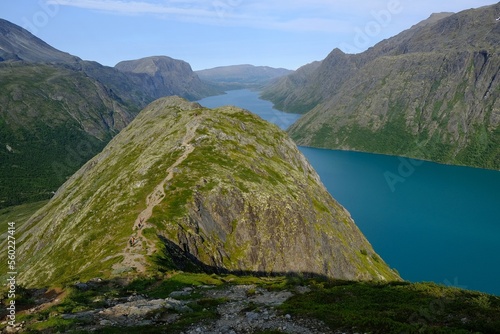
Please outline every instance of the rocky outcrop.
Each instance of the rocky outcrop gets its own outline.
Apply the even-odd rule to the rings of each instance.
[[[60,188],[52,200],[38,212],[18,231],[19,243],[20,282],[33,286],[99,276],[112,276],[163,271],[172,269],[271,274],[311,274],[351,280],[391,280],[399,278],[377,255],[352,220],[348,212],[329,195],[316,173],[285,132],[246,111],[232,107],[211,110],[178,98],[166,98],[155,101],[142,111],[132,123],[115,137],[102,152],[84,166]]]
[[[500,169],[500,133],[498,129],[500,120],[499,83],[500,60],[499,56],[500,24],[497,20],[500,4],[455,13],[435,15],[406,31],[380,43],[360,54],[347,55],[335,49],[307,79],[305,85],[279,91],[276,86],[270,87],[263,96],[279,103],[287,96],[301,96],[290,106],[284,106],[289,110],[309,108],[310,112],[290,128],[290,134],[298,144],[319,147],[347,149],[401,155],[448,163]]]

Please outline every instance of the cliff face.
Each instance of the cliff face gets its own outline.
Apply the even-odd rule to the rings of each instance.
[[[296,88],[288,93],[297,95],[297,90],[306,94],[296,105],[307,105],[308,101],[317,101],[313,109],[290,128],[290,134],[299,144],[319,147],[348,149],[402,155],[448,163],[469,165],[496,169],[500,169],[500,120],[499,83],[500,56],[499,52],[500,24],[497,20],[500,4],[454,14],[433,15],[429,19],[394,37],[384,41],[360,54],[347,55],[338,50],[331,53],[308,79],[305,86]],[[265,97],[273,100],[272,86]],[[281,95],[274,95],[279,102]]]
[[[350,280],[391,280],[399,278],[377,255],[351,219],[349,213],[329,195],[318,176],[285,132],[244,110],[228,107],[211,110],[178,98],[163,98],[152,103],[126,128],[119,133],[100,154],[86,164],[60,188],[52,200],[32,217],[19,231],[19,279],[24,285],[37,286],[59,282],[120,275],[126,272],[148,273],[175,268],[186,270],[239,271],[270,273],[312,273]]]
[[[166,96],[179,95],[191,100],[197,100],[209,95],[220,93],[217,90],[202,82],[198,76],[192,70],[191,66],[186,62],[168,57],[164,56],[158,56],[154,57],[148,57],[135,60],[123,61],[115,65],[115,69],[128,74],[133,74],[139,77],[142,81],[141,86],[155,99]]]
[[[274,103],[274,107],[285,112],[298,113],[304,113],[310,110],[320,102],[320,95],[316,94],[318,88],[313,82],[321,82],[315,78],[323,73],[317,69],[321,68],[321,62],[316,61],[301,67],[294,72],[277,80],[264,88],[262,92],[261,97],[265,99],[270,100]]]

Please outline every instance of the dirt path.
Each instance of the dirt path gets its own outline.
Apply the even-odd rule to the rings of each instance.
[[[145,256],[151,255],[156,251],[156,247],[154,241],[148,239],[143,236],[143,229],[151,226],[148,221],[152,215],[154,207],[161,203],[165,197],[165,184],[174,178],[174,169],[183,162],[195,148],[190,142],[194,139],[197,129],[200,123],[199,115],[186,124],[186,133],[183,138],[180,146],[184,149],[183,154],[166,170],[167,175],[154,189],[147,197],[146,202],[147,207],[136,217],[133,228],[135,232],[127,242],[127,245],[123,252],[116,255],[123,255],[125,259],[119,264],[113,266],[113,269],[118,270],[122,268],[136,267],[137,272],[145,272]]]

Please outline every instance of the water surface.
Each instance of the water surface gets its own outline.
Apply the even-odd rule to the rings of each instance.
[[[226,105],[233,105],[253,112],[266,120],[279,126],[280,128],[285,129],[295,122],[301,115],[285,113],[277,110],[273,108],[273,104],[270,102],[259,98],[259,92],[246,89],[239,90],[234,90],[226,92],[226,94],[222,95],[207,97],[197,102],[208,108],[214,108]]]

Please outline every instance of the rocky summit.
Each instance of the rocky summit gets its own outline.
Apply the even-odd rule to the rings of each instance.
[[[399,280],[398,274],[391,270],[375,252],[355,224],[346,210],[329,195],[316,173],[287,134],[277,127],[242,109],[231,107],[208,109],[177,97],[158,99],[149,105],[96,156],[87,163],[62,186],[48,204],[38,211],[18,231],[19,282],[26,286],[37,287],[100,278],[156,273],[173,269],[222,273],[277,274],[311,274],[347,280]]]

